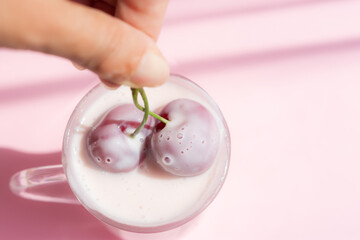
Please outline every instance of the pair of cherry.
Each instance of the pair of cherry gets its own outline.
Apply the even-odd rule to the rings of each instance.
[[[219,131],[216,120],[206,107],[195,101],[188,99],[176,99],[164,106],[158,114],[169,121],[165,123],[155,118],[149,117],[144,126],[134,137],[133,134],[134,130],[138,127],[143,119],[144,113],[137,108],[134,104],[125,104],[118,106],[107,113],[104,117],[89,133],[87,137],[87,144],[88,150],[93,161],[100,167],[111,172],[128,172],[136,168],[144,159],[156,161],[165,171],[178,176],[196,176],[206,171],[212,164],[216,157],[220,141]]]

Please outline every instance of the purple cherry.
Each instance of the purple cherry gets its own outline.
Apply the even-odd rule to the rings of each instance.
[[[180,176],[193,176],[201,174],[210,168],[216,157],[219,145],[219,131],[216,120],[210,112],[201,104],[192,100],[186,99],[177,99],[167,104],[162,110],[160,114],[163,117],[170,120],[166,125],[158,120],[155,126],[155,129],[151,137],[150,142],[152,155],[158,164],[166,171],[172,174]]]
[[[90,131],[87,137],[87,145],[89,154],[94,162],[103,169],[112,172],[127,172],[132,170],[137,166],[138,166],[145,153],[145,149],[144,145],[145,139],[151,132],[152,124],[153,123],[151,118],[149,118],[145,126],[140,133],[133,137],[130,136],[140,124],[144,113],[136,108],[133,104],[125,104],[117,107],[108,112],[104,118]]]

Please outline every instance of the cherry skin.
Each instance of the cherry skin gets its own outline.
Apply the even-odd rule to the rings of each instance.
[[[133,104],[125,104],[117,107],[108,112],[104,118],[91,130],[87,136],[87,148],[93,162],[94,162],[101,168],[107,171],[114,172],[129,172],[138,166],[146,151],[144,143],[146,138],[151,132],[153,122],[150,117],[143,129],[134,137],[130,136],[139,125],[142,120],[144,113],[136,108]]]
[[[216,157],[220,140],[220,135],[216,120],[210,112],[204,106],[199,103],[189,99],[176,99],[165,106],[159,114],[170,121],[166,125],[157,120],[154,131],[150,139],[150,150],[154,159],[165,171],[178,176],[193,176],[201,174],[210,168]]]

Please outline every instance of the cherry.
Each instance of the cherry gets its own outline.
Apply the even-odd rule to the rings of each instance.
[[[145,139],[151,132],[153,122],[150,117],[142,130],[134,137],[130,136],[139,125],[143,117],[144,113],[136,108],[133,104],[125,104],[117,107],[108,112],[104,118],[90,131],[87,137],[87,143],[88,151],[93,161],[94,162],[103,169],[112,172],[127,172],[132,170],[137,166],[138,166],[145,153],[145,147],[144,145]]]
[[[150,150],[155,161],[166,171],[172,174],[180,176],[194,176],[202,173],[209,169],[215,159],[219,144],[219,132],[216,121],[213,116],[204,106],[199,103],[189,99],[176,99],[165,106],[160,113],[161,116],[169,120],[169,122],[165,124],[159,121],[156,122],[155,128],[150,140]]]

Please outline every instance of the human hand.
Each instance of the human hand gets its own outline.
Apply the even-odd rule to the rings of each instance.
[[[167,63],[156,46],[156,41],[158,37],[167,5],[167,0],[76,0],[72,1],[64,0],[31,0],[27,1],[17,0],[0,0],[0,46],[21,49],[27,49],[39,51],[67,58],[75,63],[96,73],[105,84],[112,86],[117,86],[121,84],[126,84],[138,87],[159,85],[166,81],[169,74],[169,68]]]

